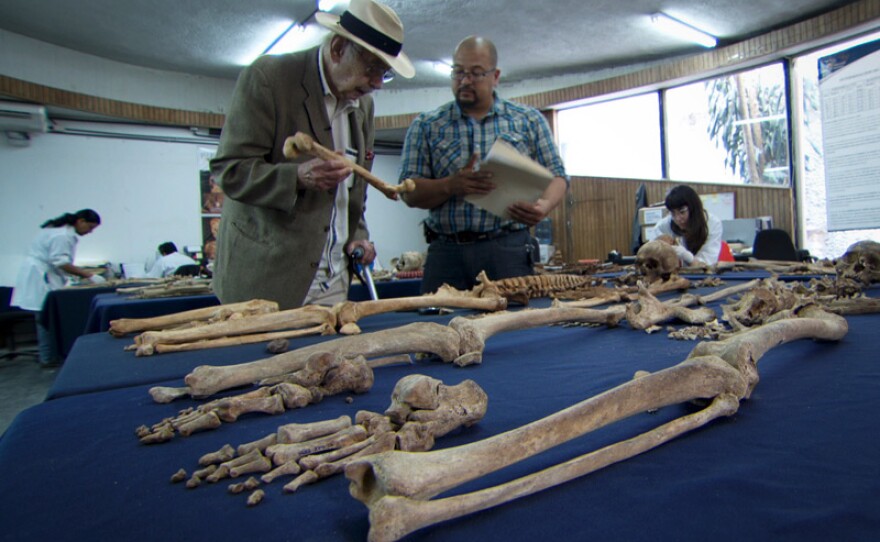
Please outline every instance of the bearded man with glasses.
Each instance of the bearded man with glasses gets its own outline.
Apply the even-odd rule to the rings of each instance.
[[[417,183],[415,191],[402,195],[408,206],[429,209],[429,215],[425,222],[426,239],[429,244],[422,285],[422,293],[432,292],[445,283],[459,289],[472,289],[481,270],[494,280],[532,274],[535,252],[529,228],[542,220],[562,201],[569,183],[548,125],[541,113],[535,109],[500,98],[495,91],[500,77],[496,47],[490,40],[472,35],[460,42],[454,53],[451,77],[454,100],[435,110],[418,116],[408,130],[404,143],[400,179],[411,178]],[[478,170],[479,158],[487,154],[497,139],[503,139],[519,151],[549,169],[555,176],[537,201],[518,201],[506,208],[511,218],[499,217],[466,201],[465,196],[487,194],[506,180]]]
[[[322,146],[335,150],[368,170],[372,167],[374,134],[372,91],[380,89],[394,73],[410,79],[416,71],[402,50],[404,26],[393,10],[373,0],[352,0],[342,16],[318,12],[315,20],[332,31],[321,46],[298,53],[261,57],[240,74],[211,169],[225,195],[218,235],[213,288],[223,304],[259,298],[277,301],[283,310],[309,304],[332,305],[346,299],[350,278],[347,258],[358,246],[365,251],[361,263],[370,264],[375,256],[364,218],[367,183],[342,161],[302,158],[292,162],[283,157],[284,140],[299,131],[312,136]]]

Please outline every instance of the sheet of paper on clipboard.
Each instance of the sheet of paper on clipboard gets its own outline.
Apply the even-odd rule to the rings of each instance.
[[[498,138],[493,145],[486,157],[480,163],[480,171],[492,171],[496,188],[487,195],[468,195],[464,199],[472,204],[503,218],[510,218],[507,209],[515,201],[535,201],[540,197],[554,176],[552,172],[540,164],[521,154],[510,144]]]

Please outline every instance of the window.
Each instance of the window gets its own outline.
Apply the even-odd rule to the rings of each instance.
[[[695,181],[740,184],[763,184],[786,186],[790,183],[784,73],[781,63],[670,89],[666,91],[667,133],[669,164],[669,177],[678,181]]]
[[[568,175],[652,179],[662,179],[659,109],[659,96],[656,92],[643,95],[572,108],[558,111],[557,124],[561,155]]]
[[[813,256],[820,258],[836,258],[844,254],[847,248],[856,241],[869,239],[880,242],[880,229],[840,231],[832,232],[827,231],[826,187],[825,181],[824,148],[822,135],[821,106],[818,78],[818,59],[855,46],[880,39],[880,33],[867,36],[795,58],[793,66],[793,71],[799,102],[796,106],[801,113],[801,120],[795,131],[801,152],[802,171],[799,176],[802,181],[798,189],[800,228],[803,233],[803,246]]]

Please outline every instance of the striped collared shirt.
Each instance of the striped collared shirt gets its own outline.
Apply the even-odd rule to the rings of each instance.
[[[433,111],[419,115],[408,130],[403,149],[400,179],[411,178],[437,179],[452,175],[466,165],[471,155],[477,151],[482,158],[486,156],[496,139],[501,138],[512,145],[522,154],[530,157],[550,170],[555,175],[567,179],[563,165],[546,120],[536,109],[502,99],[496,95],[493,106],[488,115],[481,120],[476,120],[463,114],[457,103],[453,101]],[[462,196],[453,196],[440,206],[430,210],[427,225],[438,233],[448,234],[466,231],[489,232],[504,228],[514,230],[526,228],[523,224],[510,220],[506,220],[466,202]],[[502,183],[503,179],[492,179]]]

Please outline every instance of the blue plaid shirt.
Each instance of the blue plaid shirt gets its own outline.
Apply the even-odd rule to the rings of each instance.
[[[568,180],[563,165],[546,120],[536,109],[499,98],[496,93],[493,106],[488,115],[479,121],[464,115],[456,102],[452,101],[433,111],[418,115],[408,130],[403,149],[400,179],[411,178],[437,179],[450,176],[465,166],[473,153],[478,151],[481,158],[486,156],[496,139],[501,138],[525,155],[530,157],[549,169],[554,175]],[[510,220],[506,220],[466,202],[462,196],[453,196],[440,206],[430,210],[427,225],[438,233],[448,234],[466,231],[489,232],[504,228],[513,230],[524,229],[526,225]],[[504,179],[492,179],[502,183]]]

